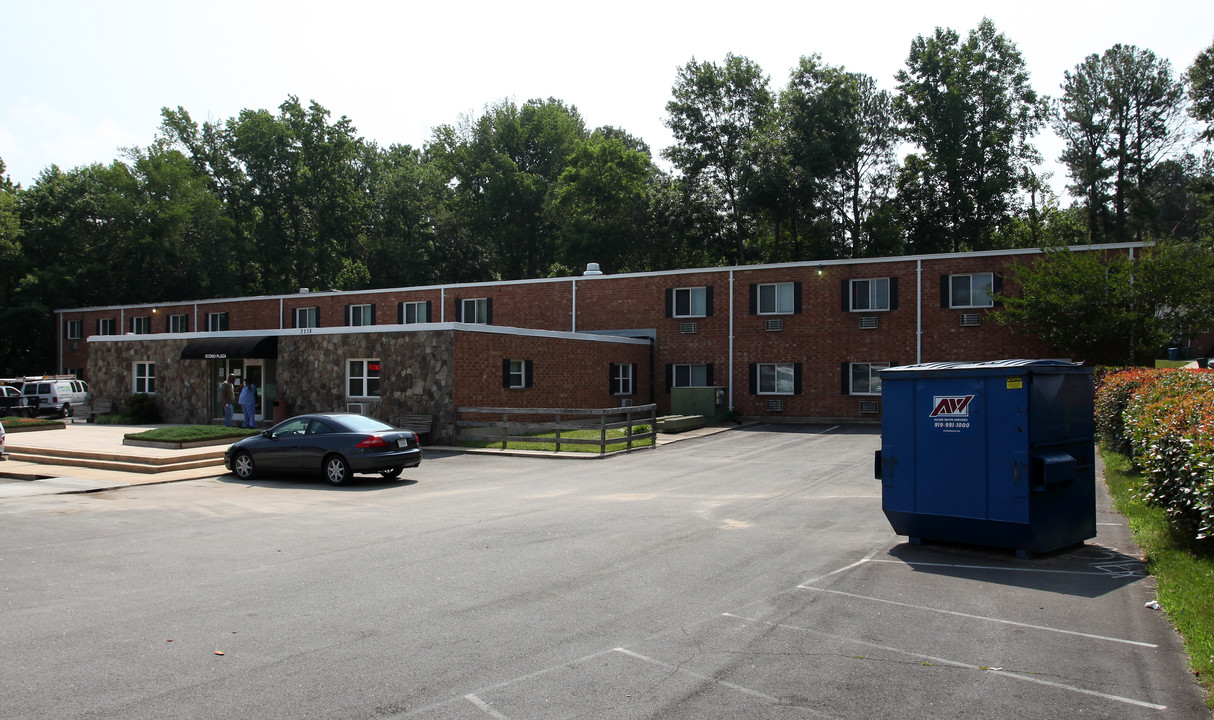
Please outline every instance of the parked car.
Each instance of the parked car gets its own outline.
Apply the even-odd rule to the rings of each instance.
[[[8,385],[0,385],[0,417],[12,416],[21,417],[32,417],[36,411],[36,405],[31,405],[22,392],[20,388]]]
[[[57,377],[27,378],[21,391],[29,403],[37,407],[36,414],[55,414],[61,417],[69,417],[73,406],[89,405],[89,396],[87,384],[83,381],[67,376],[55,376]]]
[[[236,442],[225,452],[225,466],[240,479],[248,479],[259,473],[321,472],[331,485],[346,485],[356,473],[377,473],[386,478],[397,478],[405,468],[418,467],[423,455],[414,431],[396,428],[370,417],[348,413],[323,413],[297,416],[284,421],[257,435]]]

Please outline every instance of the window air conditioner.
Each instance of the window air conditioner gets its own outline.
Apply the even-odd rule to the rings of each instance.
[[[877,329],[879,326],[879,321],[877,316],[861,316],[859,319],[859,329]]]
[[[697,324],[694,322],[682,322],[680,328],[681,334],[693,334],[697,332]]]
[[[366,403],[347,403],[347,412],[351,413],[360,414],[365,414],[366,408]]]
[[[874,400],[875,401],[860,401],[860,414],[877,414],[879,411],[879,407],[878,402]]]
[[[784,330],[784,323],[783,319],[769,319],[765,321],[765,329],[770,332],[778,332]]]
[[[978,327],[981,323],[981,316],[977,313],[963,313],[960,317],[960,327]]]
[[[784,400],[766,400],[766,410],[769,412],[782,412],[784,409]]]
[[[622,398],[620,401],[620,407],[633,407],[633,399],[629,398]]]

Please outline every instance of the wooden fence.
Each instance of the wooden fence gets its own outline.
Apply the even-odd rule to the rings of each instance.
[[[456,442],[500,443],[503,450],[509,442],[530,442],[554,445],[557,452],[561,451],[563,445],[598,445],[600,455],[605,454],[608,445],[624,444],[628,451],[639,441],[650,440],[650,446],[656,446],[656,404],[636,406],[596,409],[498,408],[464,407],[456,409]],[[598,438],[561,437],[563,432],[598,430]],[[623,437],[608,437],[608,430],[624,429]],[[639,426],[647,426],[647,432],[633,432]],[[541,437],[537,433],[554,433],[554,436]]]

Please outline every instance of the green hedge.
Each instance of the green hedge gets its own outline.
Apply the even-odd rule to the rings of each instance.
[[[1165,511],[1175,527],[1187,537],[1206,542],[1214,538],[1214,372],[1206,370],[1177,369],[1151,370],[1134,369],[1110,374],[1101,381],[1096,397],[1096,416],[1097,432],[1108,447],[1129,457],[1143,472],[1146,483],[1145,498]]]

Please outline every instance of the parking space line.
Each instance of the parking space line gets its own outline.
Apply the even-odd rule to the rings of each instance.
[[[916,652],[878,643],[783,623],[776,623],[723,612],[723,617],[814,635],[847,643],[857,644],[928,661],[934,664],[945,665],[962,669],[976,670],[1015,680],[1023,681],[1053,688],[1154,710],[1166,710],[1167,706],[1065,684],[1001,669],[987,669],[971,664]]]
[[[1157,644],[1074,631],[980,615],[972,614],[891,600],[841,591],[801,585],[797,588],[807,590],[837,595],[854,599],[863,600],[917,610],[1018,627],[1109,642],[1148,648],[1156,648]]]
[[[470,694],[463,696],[479,709],[488,715],[498,720],[509,720],[508,717],[498,712],[474,694]]]
[[[880,559],[870,559],[866,562],[882,563],[915,567],[935,567],[980,570],[989,570],[1009,572],[1072,575],[1104,577],[1115,579],[1120,579],[1126,576],[1126,573],[1113,574],[1106,572],[1017,567],[1005,566],[992,566],[946,563]],[[1146,572],[1135,572],[1134,577],[1147,577]]]

